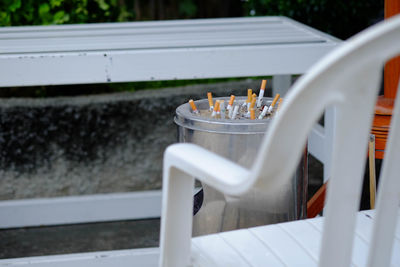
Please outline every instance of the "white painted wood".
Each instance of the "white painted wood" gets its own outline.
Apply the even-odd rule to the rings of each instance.
[[[80,223],[136,219],[153,218],[158,218],[161,214],[161,190],[155,191],[148,191],[128,193],[101,194],[97,195],[50,198],[0,201],[0,228],[7,228],[50,225]]]
[[[325,182],[329,179],[330,175],[331,167],[332,148],[334,137],[336,118],[335,107],[330,107],[325,110],[324,116],[324,127],[319,124],[315,124],[310,134],[308,141],[308,150],[310,154],[311,154],[323,164],[323,182]]]
[[[338,44],[339,40],[282,17],[261,17],[254,18],[216,19],[94,24],[21,27],[4,27],[0,29],[0,87],[9,86],[44,85],[116,82],[224,77],[237,77],[303,73],[318,59]]]
[[[328,142],[325,137],[325,131],[324,127],[317,123],[316,123],[313,128],[309,136],[308,141],[308,152],[316,158],[323,163],[325,162],[325,157],[324,159],[325,154],[324,145],[325,147],[325,142]]]
[[[147,267],[153,267],[157,266],[159,255],[159,248],[146,248],[144,249],[120,250],[84,253],[69,254],[50,256],[28,257],[12,259],[0,259],[0,266],[15,267],[23,266],[32,267],[116,267],[114,266],[123,267],[130,267],[134,266]]]
[[[262,17],[258,18],[213,19],[193,20],[178,20],[171,24],[171,21],[117,23],[73,25],[19,27],[6,27],[0,31],[1,51],[6,54],[52,52],[108,50],[125,49],[142,49],[159,48],[215,46],[222,45],[227,46],[232,45],[249,44],[302,43],[306,42],[313,43],[337,42],[338,40],[330,36],[324,35],[301,26],[295,24],[291,21],[281,17]]]
[[[15,86],[95,83],[141,81],[205,78],[240,77],[298,73],[302,73],[324,54],[334,46],[324,47],[315,47],[310,44],[277,45],[249,45],[225,47],[204,47],[136,50],[122,51],[77,52],[44,54],[10,55],[0,56],[0,86]],[[297,63],[288,64],[293,61]]]
[[[291,75],[274,75],[272,81],[272,92],[273,96],[277,94],[280,94],[282,98],[286,94],[292,84],[292,79]]]

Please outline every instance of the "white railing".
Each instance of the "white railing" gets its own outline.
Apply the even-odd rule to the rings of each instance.
[[[290,87],[291,75],[305,73],[310,66],[337,45],[341,41],[323,33],[284,17],[259,17],[255,18],[237,18],[144,22],[22,27],[0,27],[0,87],[16,86],[122,82],[223,77],[274,76],[274,91],[284,92]],[[0,228],[130,219],[156,217],[160,215],[160,192],[133,192],[133,193],[63,197],[50,199],[33,199],[0,201]],[[324,178],[328,175],[329,165],[327,165],[334,117],[333,112],[328,111],[325,118],[325,129],[317,125],[309,139],[309,152],[325,164]],[[62,217],[57,211],[62,210]]]

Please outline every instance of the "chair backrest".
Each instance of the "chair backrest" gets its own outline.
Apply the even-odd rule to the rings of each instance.
[[[268,193],[288,181],[299,159],[309,132],[326,107],[335,105],[337,118],[333,148],[331,176],[328,187],[323,239],[321,253],[321,266],[348,266],[350,263],[356,212],[358,208],[367,151],[367,144],[383,67],[388,59],[400,53],[400,15],[374,26],[350,39],[311,68],[309,72],[298,80],[287,95],[283,104],[267,133],[261,148],[261,153],[254,165],[252,178],[248,180],[247,188],[255,185]],[[375,247],[370,250],[370,266],[386,266],[390,257],[400,193],[400,180],[397,176],[400,172],[400,99],[400,92],[397,99],[389,137],[388,147],[385,157],[378,195],[377,208],[377,219],[372,243]],[[287,166],[282,170],[282,162]]]

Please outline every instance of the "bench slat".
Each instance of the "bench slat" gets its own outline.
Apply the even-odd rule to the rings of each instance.
[[[249,18],[207,19],[145,22],[111,23],[72,25],[7,27],[0,28],[0,87],[17,86],[101,83],[183,79],[237,77],[302,74],[315,62],[339,43],[336,39],[284,17],[259,17]]]

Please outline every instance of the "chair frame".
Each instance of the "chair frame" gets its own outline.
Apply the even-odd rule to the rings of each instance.
[[[387,60],[400,53],[400,16],[396,16],[353,37],[322,59],[294,84],[266,134],[256,161],[250,170],[244,168],[198,146],[191,144],[178,144],[170,146],[164,154],[163,187],[163,202],[160,243],[161,250],[160,266],[187,266],[190,262],[194,174],[201,181],[230,196],[239,196],[254,186],[268,194],[289,179],[300,157],[308,135],[314,124],[327,107],[335,106],[337,119],[332,156],[331,176],[327,192],[327,200],[319,266],[350,266],[356,216],[359,202],[369,135],[382,67]],[[400,196],[400,180],[397,176],[400,171],[400,149],[395,149],[400,147],[400,93],[397,98],[381,179],[377,203],[377,218],[375,222],[368,262],[369,266],[385,266],[389,264]],[[292,133],[296,133],[295,139]]]

